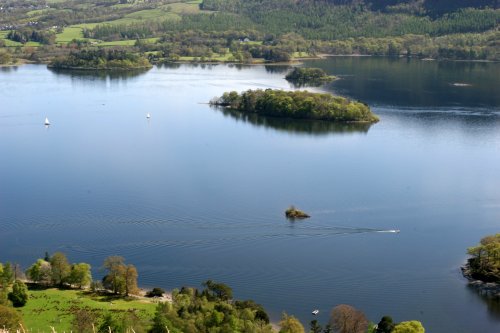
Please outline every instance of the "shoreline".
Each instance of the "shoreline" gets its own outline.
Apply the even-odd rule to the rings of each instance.
[[[477,291],[481,295],[493,300],[500,300],[500,284],[493,282],[487,282],[477,279],[473,278],[468,263],[466,263],[460,267],[461,272],[463,277],[468,280],[467,286]]]
[[[115,68],[66,67],[62,68],[58,67],[48,66],[50,61],[35,62],[24,59],[18,59],[18,63],[0,64],[0,67],[15,67],[27,64],[46,64],[48,68],[70,70],[86,70],[105,71],[128,70],[149,69],[155,66],[174,64],[210,65],[220,65],[220,64],[253,66],[259,65],[272,66],[299,65],[303,64],[303,61],[312,60],[319,60],[328,58],[339,57],[364,58],[365,57],[390,58],[397,59],[406,58],[428,62],[432,61],[443,62],[460,62],[483,63],[500,63],[500,60],[466,59],[429,58],[407,57],[405,55],[401,55],[394,57],[383,55],[348,54],[347,54],[330,54],[324,53],[313,56],[294,58],[286,62],[273,62],[253,61],[249,63],[222,61],[201,61],[179,60],[171,62],[159,63],[152,63],[150,67]]]

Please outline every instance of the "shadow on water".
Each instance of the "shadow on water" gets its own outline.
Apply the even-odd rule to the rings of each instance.
[[[0,73],[7,73],[14,72],[18,70],[18,66],[0,66]]]
[[[224,116],[229,117],[237,121],[241,121],[245,123],[249,123],[258,127],[262,127],[293,134],[316,136],[321,136],[333,134],[367,133],[371,125],[366,123],[339,123],[316,120],[301,120],[286,118],[287,119],[259,115],[255,114],[248,114],[226,108],[216,107],[212,107],[223,114]]]

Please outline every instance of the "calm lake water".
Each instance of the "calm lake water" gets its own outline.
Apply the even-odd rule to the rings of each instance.
[[[16,261],[26,268],[46,251],[64,251],[72,262],[91,262],[96,279],[102,276],[99,266],[107,255],[120,255],[138,267],[141,286],[171,289],[185,285],[196,286],[208,278],[230,284],[237,298],[251,298],[263,304],[276,321],[283,310],[300,318],[308,326],[311,309],[320,309],[319,321],[326,322],[331,307],[343,303],[354,305],[375,322],[388,313],[397,321],[416,319],[422,321],[428,332],[450,332],[491,333],[500,331],[500,305],[490,303],[468,288],[458,269],[466,258],[466,248],[477,243],[485,235],[500,232],[500,64],[393,60],[382,58],[335,58],[308,62],[342,78],[321,88],[370,103],[382,121],[370,127],[247,117],[210,108],[205,102],[226,91],[254,88],[294,89],[283,78],[287,68],[275,66],[181,66],[154,68],[145,73],[105,74],[53,72],[38,64],[0,70],[0,262]],[[313,215],[309,220],[293,223],[284,219],[284,211],[291,203]],[[53,123],[48,129],[42,125],[46,116]],[[400,228],[400,234],[383,231]]]

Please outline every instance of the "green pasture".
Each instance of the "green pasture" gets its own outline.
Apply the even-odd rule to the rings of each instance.
[[[71,323],[74,317],[74,312],[79,308],[97,309],[102,313],[110,312],[117,316],[124,312],[134,309],[136,314],[140,317],[145,319],[153,317],[155,310],[156,304],[151,301],[147,300],[126,299],[106,296],[98,296],[87,292],[72,290],[46,289],[47,290],[29,290],[30,298],[24,307],[20,308],[26,328],[31,332],[51,332],[51,325],[59,332],[69,332],[71,329]]]
[[[84,39],[83,37],[83,33],[82,28],[78,27],[75,27],[71,26],[73,27],[68,27],[64,28],[63,32],[56,35],[56,42],[59,43],[67,43],[73,40],[74,39]]]

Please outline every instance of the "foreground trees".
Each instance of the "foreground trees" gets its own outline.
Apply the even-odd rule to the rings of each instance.
[[[232,332],[237,333],[242,332],[273,333],[272,328],[269,324],[268,317],[261,305],[251,301],[240,301],[230,302],[228,297],[232,292],[231,288],[224,284],[209,280],[204,283],[205,287],[201,292],[197,289],[184,287],[180,290],[174,290],[172,294],[172,303],[159,303],[153,320],[153,325],[149,332],[155,333],[200,332]],[[301,331],[285,331],[304,333],[303,327]],[[224,289],[223,293],[215,292]]]
[[[303,326],[298,319],[297,320],[294,316],[290,316],[285,313],[283,313],[282,318],[279,324],[280,324],[281,328],[279,332],[282,333],[304,333],[305,331]]]
[[[126,265],[123,257],[117,256],[110,256],[105,259],[103,266],[109,273],[103,278],[103,283],[104,287],[110,289],[116,294],[125,294],[126,296],[137,293],[138,290],[137,283],[138,274],[135,266],[130,264]]]
[[[72,286],[76,286],[81,289],[88,286],[92,282],[91,267],[88,263],[75,263],[70,265],[66,256],[66,255],[60,252],[56,252],[50,257],[46,252],[45,259],[39,259],[31,266],[26,271],[26,275],[30,281],[47,286],[58,286],[60,287],[66,284]]]
[[[28,291],[26,286],[22,281],[16,280],[13,285],[12,288],[12,292],[8,293],[8,298],[12,303],[14,307],[21,307],[25,305],[28,299]]]
[[[330,320],[330,324],[334,331],[338,333],[365,333],[368,327],[368,321],[365,315],[360,311],[349,305],[342,304],[333,308],[331,313]]]
[[[10,307],[3,305],[0,304],[0,328],[4,328],[8,330],[12,330],[13,332],[20,327],[19,324],[22,323],[22,319],[20,314],[14,309]]]
[[[396,325],[392,331],[390,332],[395,333],[425,333],[425,329],[419,321],[405,321],[407,322],[402,322]]]

